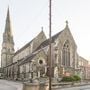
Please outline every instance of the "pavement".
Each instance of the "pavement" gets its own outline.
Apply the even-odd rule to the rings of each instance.
[[[0,80],[0,90],[23,90],[23,84],[19,82],[15,82],[6,80]]]
[[[54,90],[90,90],[90,85],[86,85],[84,86],[72,87],[62,88],[58,88]]]
[[[53,90],[90,90],[90,82],[80,82],[82,83],[77,83],[73,85],[69,85],[61,86],[54,87]]]
[[[23,90],[23,83],[14,81],[4,80],[0,79],[0,90]],[[71,86],[72,85],[59,86],[59,85],[54,87],[52,90],[90,90],[90,82],[86,83],[87,82],[81,82],[83,83],[73,85]]]

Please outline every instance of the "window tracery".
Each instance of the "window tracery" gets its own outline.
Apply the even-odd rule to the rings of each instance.
[[[63,46],[62,53],[62,65],[68,67],[70,66],[70,47],[68,39],[64,44]]]

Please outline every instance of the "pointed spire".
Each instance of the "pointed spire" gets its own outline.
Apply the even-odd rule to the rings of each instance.
[[[6,21],[5,32],[10,33],[11,37],[12,35],[11,26],[10,17],[9,6],[8,7],[7,12]]]
[[[10,22],[10,16],[9,9],[9,5],[8,7],[7,14],[6,21]]]
[[[11,28],[10,15],[9,10],[9,6],[7,10],[6,22],[4,35],[4,40],[5,38],[8,42],[9,39],[10,42],[14,44],[12,32]]]

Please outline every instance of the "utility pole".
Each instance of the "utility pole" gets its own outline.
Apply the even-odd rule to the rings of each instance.
[[[49,0],[49,90],[51,90],[51,82],[52,74],[51,76],[52,72],[52,68],[51,65],[52,67],[51,62],[51,40],[52,42],[51,35],[51,8],[52,4],[51,6],[51,0]]]

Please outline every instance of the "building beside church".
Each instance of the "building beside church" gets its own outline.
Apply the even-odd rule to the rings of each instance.
[[[79,74],[83,80],[83,77],[85,79],[89,79],[88,76],[89,72],[90,74],[89,70],[90,72],[89,65],[90,67],[89,62],[90,61],[88,61],[82,57],[80,55],[79,57],[79,61],[78,62],[80,63],[78,63],[80,71],[79,70]]]
[[[90,65],[89,63],[86,67],[86,79],[89,80],[90,80]]]
[[[3,38],[1,54],[1,65],[3,69],[3,76],[6,78],[16,80],[32,80],[44,78],[46,77],[47,78],[49,74],[49,39],[47,39],[43,30],[43,27],[40,33],[34,38],[24,46],[20,49],[15,52],[14,49],[14,43],[13,36],[11,30],[11,24],[10,19],[9,8],[8,10],[6,20],[5,30],[3,34]],[[73,37],[71,33],[68,25],[68,21],[66,21],[66,25],[64,29],[53,36],[52,35],[51,48],[52,55],[51,53],[52,59],[52,66],[51,64],[52,77],[57,80],[60,78],[64,77],[62,76],[73,75],[77,75],[79,71],[78,58],[79,57],[77,53],[77,46]]]

